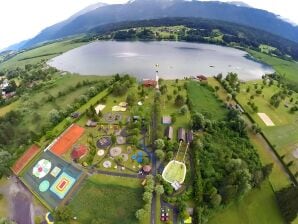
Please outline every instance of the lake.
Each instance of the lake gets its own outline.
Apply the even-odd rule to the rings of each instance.
[[[213,76],[219,73],[237,72],[241,80],[251,80],[260,79],[262,75],[274,72],[271,67],[247,58],[247,52],[232,48],[208,44],[203,44],[183,42],[173,42],[169,41],[137,42],[126,41],[122,42],[114,41],[98,41],[69,51],[49,61],[48,64],[61,70],[84,75],[110,75],[118,73],[122,74],[125,73],[134,75],[139,78],[154,78],[157,69],[159,72],[159,76],[165,79],[173,79],[199,75]]]

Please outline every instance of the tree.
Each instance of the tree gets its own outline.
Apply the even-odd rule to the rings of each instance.
[[[217,80],[221,81],[223,77],[222,73],[219,73],[216,77]]]
[[[161,160],[162,159],[165,157],[165,153],[160,149],[159,149],[155,151],[155,154],[157,158]]]
[[[163,85],[160,87],[160,91],[162,95],[166,94],[167,92],[167,85]]]
[[[254,123],[252,126],[252,131],[256,134],[262,133],[261,132],[261,128],[257,125],[259,124]]]
[[[130,95],[129,93],[126,99],[126,101],[129,106],[133,106],[136,102],[137,101],[136,96],[134,93],[130,93]]]
[[[111,135],[111,141],[113,145],[116,143],[116,139],[117,140],[115,135],[113,135],[115,134]]]
[[[232,98],[232,95],[231,94],[227,94],[226,100],[229,102]]]
[[[55,109],[54,109],[50,111],[49,114],[49,119],[52,123],[57,124],[61,119],[61,117],[59,111]]]
[[[203,115],[197,112],[198,113],[193,114],[192,117],[192,128],[195,130],[199,130],[204,128],[205,126],[205,119]]]
[[[58,210],[57,208],[53,214],[54,220],[58,222],[69,223],[72,217],[70,208],[66,206],[62,206],[64,207],[59,207]]]
[[[179,94],[178,94],[175,99],[175,105],[178,107],[180,107],[184,105],[185,104],[185,100],[183,96]]]
[[[156,149],[163,149],[165,146],[164,140],[162,139],[158,139],[154,141],[154,145]]]
[[[281,212],[285,219],[287,223],[291,223],[297,217],[298,209],[298,202],[297,204],[298,198],[298,187],[293,185],[290,186],[282,189],[276,193],[277,199]]]
[[[145,217],[147,213],[145,209],[140,209],[136,211],[135,215],[138,220],[143,220]]]
[[[262,171],[263,173],[264,179],[268,178],[269,176],[272,172],[274,164],[273,163],[269,163],[271,164],[268,164],[262,167]]]
[[[218,207],[221,203],[222,199],[221,195],[216,193],[217,194],[212,194],[210,198],[210,203],[214,209],[215,208]]]
[[[169,161],[174,157],[174,155],[173,151],[168,151],[166,154],[165,158],[168,162]]]
[[[12,221],[7,218],[2,217],[1,219],[0,217],[0,224],[17,224],[13,221]]]
[[[147,203],[151,203],[152,199],[152,193],[150,192],[144,192],[143,196],[143,200]]]
[[[155,190],[156,194],[161,195],[164,193],[164,189],[163,185],[156,185]]]
[[[170,101],[172,100],[173,96],[169,94],[167,96],[167,100]]]
[[[215,86],[214,88],[216,92],[218,92],[220,88],[219,86]]]
[[[1,149],[0,154],[0,179],[4,176],[9,176],[10,174],[10,168],[13,162],[13,158],[11,154],[9,152],[5,151],[2,151]]]
[[[185,115],[188,111],[188,106],[187,105],[183,105],[180,109],[180,113],[183,115]]]
[[[87,93],[89,97],[92,97],[96,95],[97,93],[97,91],[95,87],[91,87],[88,89],[88,93]]]

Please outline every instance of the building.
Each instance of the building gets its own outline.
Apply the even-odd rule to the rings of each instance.
[[[177,191],[182,187],[180,183],[176,181],[172,183],[171,182],[171,186],[175,189],[173,190]]]
[[[173,138],[173,127],[172,126],[168,126],[165,131],[165,138],[166,136],[168,140],[172,140]]]
[[[80,146],[75,146],[71,154],[71,158],[74,160],[79,160],[84,157],[87,153],[88,151],[87,147],[83,145],[78,145]]]
[[[185,142],[186,140],[186,133],[184,128],[179,128],[178,131],[178,141],[180,142],[181,141]]]
[[[144,165],[142,169],[145,174],[149,174],[151,172],[152,168],[150,165],[145,165],[145,167]]]
[[[71,118],[75,119],[79,117],[81,115],[80,112],[74,112],[71,114]]]
[[[202,81],[206,81],[209,79],[205,76],[203,75],[199,75],[198,74],[197,79],[202,82]]]
[[[172,119],[171,116],[163,116],[162,119],[162,124],[166,125],[170,125],[172,123]]]
[[[143,86],[148,88],[153,87],[151,88],[155,88],[157,84],[157,81],[156,80],[144,79],[143,82]]]
[[[186,135],[186,139],[187,143],[191,143],[193,140],[193,131],[191,130],[189,130]]]
[[[97,122],[91,121],[93,120],[88,120],[86,124],[84,125],[87,127],[96,127],[97,126]]]

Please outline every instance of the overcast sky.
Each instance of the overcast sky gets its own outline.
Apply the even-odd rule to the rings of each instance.
[[[111,4],[128,2],[125,0],[0,0],[0,49],[7,47],[7,46],[32,37],[40,32],[44,28],[54,24],[67,18],[76,12],[91,4],[99,2],[105,2]],[[254,7],[264,9],[273,12],[298,24],[297,2],[294,0],[244,0],[242,1]],[[221,0],[225,2],[230,0]]]

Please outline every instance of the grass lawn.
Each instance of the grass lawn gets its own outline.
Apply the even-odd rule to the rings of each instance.
[[[283,224],[284,222],[279,211],[276,201],[274,193],[268,181],[263,183],[263,184],[261,189],[255,189],[248,193],[240,202],[232,204],[231,206],[224,209],[215,214],[215,216],[210,219],[209,224],[235,223],[240,224],[255,224],[259,223],[266,224]]]
[[[72,38],[72,40],[68,40],[57,42],[51,44],[47,44],[43,46],[26,51],[17,55],[9,60],[4,62],[0,64],[0,70],[6,69],[10,69],[18,67],[23,67],[27,64],[35,64],[41,61],[42,60],[48,60],[74,48],[76,48],[85,44],[87,44],[82,42],[76,43],[74,43]]]
[[[207,118],[212,119],[220,120],[224,119],[227,113],[227,111],[224,107],[222,102],[217,99],[214,95],[214,91],[213,93],[206,85],[201,85],[197,82],[193,81],[190,81],[188,85],[188,92],[189,98],[193,106],[193,110],[201,113],[207,117]]]
[[[14,109],[18,108],[19,102],[17,101],[15,102],[14,102],[6,106],[2,107],[0,107],[0,116],[3,116],[10,111]]]
[[[177,84],[176,81],[172,80],[164,80],[162,84],[160,85],[167,85],[167,93],[163,95],[161,95],[161,110],[162,116],[168,116],[172,114],[176,114],[177,118],[174,124],[175,128],[177,129],[173,131],[177,131],[179,127],[188,128],[189,124],[190,114],[188,113],[184,114],[186,115],[182,115],[178,112],[180,108],[175,105],[175,99],[178,94],[182,96],[186,99],[187,95],[187,93],[184,87],[185,80],[179,80]],[[171,95],[173,99],[169,100],[167,99],[167,95]],[[174,90],[176,90],[177,94],[173,94]],[[174,139],[176,138],[177,134],[174,134]],[[179,92],[178,85],[180,89],[180,91]]]
[[[96,175],[91,177],[85,182],[80,190],[74,197],[70,204],[70,206],[73,212],[78,218],[78,222],[84,224],[90,224],[92,220],[96,220],[100,223],[111,224],[119,223],[126,224],[132,224],[139,223],[135,217],[135,212],[143,206],[142,196],[143,190],[141,186],[141,181],[137,179],[124,178],[100,175]]]
[[[298,84],[298,77],[297,73],[298,67],[298,63],[296,62],[294,62],[283,60],[279,58],[270,56],[263,53],[258,52],[251,50],[247,50],[248,52],[256,58],[272,66],[276,72],[277,72],[282,75],[286,75],[284,76],[290,81],[294,82]]]
[[[3,196],[4,197],[0,198],[0,217],[7,217],[9,216],[8,203],[7,199]],[[0,188],[6,187],[6,186],[8,182],[6,178],[4,177],[0,179]]]

